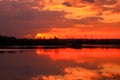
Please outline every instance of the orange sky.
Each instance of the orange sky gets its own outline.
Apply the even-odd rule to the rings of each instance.
[[[34,38],[36,34],[40,34],[43,35],[39,37],[41,37],[50,38],[56,36],[60,38],[120,38],[120,32],[119,34],[120,26],[120,8],[119,10],[120,4],[120,0],[0,0],[0,25],[1,23],[0,30],[0,34],[2,35],[6,35],[19,37]]]

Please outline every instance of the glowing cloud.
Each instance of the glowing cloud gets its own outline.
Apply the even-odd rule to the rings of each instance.
[[[104,32],[106,32],[107,37],[105,36],[103,37],[106,38],[120,38],[120,37],[116,37],[116,34],[120,34],[119,32],[120,28],[119,29],[120,23],[120,1],[118,0],[1,0],[0,3],[0,22],[1,26],[0,30],[0,34],[5,35],[11,35],[20,37],[21,36],[25,36],[26,34],[30,34],[34,35],[38,33],[46,34],[44,35],[47,36],[49,35],[50,37],[56,35],[58,36],[59,34],[63,36],[64,34],[67,36],[69,36],[70,35],[64,33],[72,32],[70,30],[74,29],[73,30],[74,33],[70,34],[77,37],[83,33],[89,34],[93,33],[97,34],[100,33],[102,37],[104,35],[105,35]],[[56,32],[54,35],[52,31],[56,28],[56,29],[60,29],[63,31],[61,32]],[[115,34],[111,36],[107,33],[115,33]],[[77,25],[78,27],[75,26]],[[95,35],[98,36],[100,35]],[[72,35],[71,38],[73,37]]]

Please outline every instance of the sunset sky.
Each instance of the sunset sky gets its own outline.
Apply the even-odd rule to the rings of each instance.
[[[120,0],[0,0],[0,35],[14,36],[18,37],[35,38],[36,35],[39,34],[39,37],[44,37],[48,38],[56,36],[60,38],[120,38]]]

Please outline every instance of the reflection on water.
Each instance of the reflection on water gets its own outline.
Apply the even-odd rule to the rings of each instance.
[[[120,80],[120,49],[110,48],[111,49],[99,48],[90,48],[92,49],[87,48],[77,49],[67,48],[49,49],[45,49],[38,47],[40,48],[34,49],[0,49],[0,58],[0,72],[1,70],[0,76],[0,80]],[[9,53],[15,53],[13,54],[7,54]]]

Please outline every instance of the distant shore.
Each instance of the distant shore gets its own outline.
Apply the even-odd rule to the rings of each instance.
[[[27,48],[33,49],[31,48],[37,48],[38,46],[42,46],[44,48],[64,48],[68,47],[73,48],[95,48],[99,47],[104,48],[112,48],[117,47],[115,48],[120,48],[120,39],[60,39],[56,38],[52,39],[34,39],[20,38],[12,37],[4,36],[0,36],[0,48],[24,48],[22,49]]]

